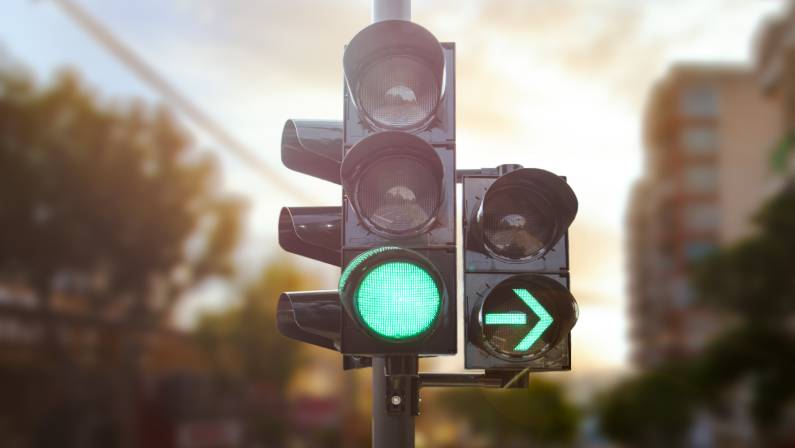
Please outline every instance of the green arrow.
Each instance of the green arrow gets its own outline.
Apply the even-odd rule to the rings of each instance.
[[[509,313],[489,313],[485,314],[485,325],[525,325],[526,323],[527,317],[525,313],[507,312]]]
[[[513,289],[515,294],[539,317],[539,320],[526,336],[515,346],[514,351],[528,351],[553,322],[553,318],[547,311],[530,292],[524,289]]]

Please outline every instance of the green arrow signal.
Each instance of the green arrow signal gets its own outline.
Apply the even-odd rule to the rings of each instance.
[[[530,292],[525,289],[513,289],[515,294],[539,317],[539,320],[526,336],[515,346],[514,350],[519,351],[528,351],[533,345],[552,324],[554,320],[552,317]]]
[[[485,325],[525,325],[526,323],[527,317],[525,313],[509,312],[507,313],[489,313],[485,314]]]

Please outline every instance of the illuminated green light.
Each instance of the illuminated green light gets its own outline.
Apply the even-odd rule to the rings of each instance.
[[[539,317],[539,321],[523,339],[515,346],[514,350],[519,351],[528,351],[533,345],[542,335],[553,322],[553,318],[547,311],[530,292],[524,289],[513,289],[514,293]]]
[[[441,296],[436,283],[428,271],[415,264],[404,261],[388,261],[374,268],[365,275],[354,295],[355,308],[365,325],[375,333],[385,338],[399,340],[415,337],[427,331],[437,319],[441,306]]]
[[[511,313],[491,313],[485,314],[484,319],[486,325],[525,325],[527,322],[527,315],[522,313],[509,312]]]

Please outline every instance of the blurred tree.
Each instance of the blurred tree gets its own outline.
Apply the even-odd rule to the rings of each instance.
[[[531,443],[535,446],[570,446],[576,437],[581,413],[566,397],[564,387],[556,382],[533,377],[527,390],[492,390],[464,389],[445,392],[442,396],[442,404],[452,413],[466,418],[474,430],[485,434],[494,442],[494,446],[526,446]]]
[[[279,334],[275,325],[276,298],[284,291],[307,289],[310,282],[304,274],[294,266],[283,262],[275,262],[267,265],[260,277],[242,293],[240,302],[227,310],[202,316],[194,333],[201,347],[207,354],[214,371],[222,378],[233,380],[243,379],[253,382],[263,382],[282,390],[285,387],[299,356],[301,345]]]
[[[668,367],[660,370],[646,373],[622,382],[609,390],[599,398],[597,406],[600,426],[605,435],[628,446],[658,447],[683,446],[686,434],[690,424],[694,403],[694,396],[685,371],[682,367]]]
[[[198,343],[207,355],[213,374],[222,387],[233,387],[237,384],[250,385],[251,389],[245,396],[257,398],[250,404],[248,425],[252,441],[267,446],[282,446],[288,425],[288,415],[284,394],[289,379],[296,367],[302,352],[302,344],[282,336],[277,332],[275,324],[276,299],[281,292],[310,289],[308,278],[294,266],[279,261],[267,265],[260,278],[244,291],[238,304],[224,311],[203,316],[194,332]]]
[[[211,158],[195,151],[187,135],[164,109],[150,110],[137,102],[126,106],[99,103],[72,73],[62,73],[51,87],[41,88],[17,74],[1,73],[0,78],[0,260],[0,276],[6,281],[20,282],[33,290],[45,309],[54,292],[73,293],[92,299],[92,309],[122,308],[128,313],[164,315],[182,291],[212,274],[231,274],[230,254],[237,241],[242,202],[217,193],[217,169]]]
[[[720,249],[696,266],[693,281],[699,302],[731,318],[736,323],[714,339],[699,355],[676,367],[663,367],[622,382],[601,399],[599,410],[602,429],[608,436],[630,445],[663,446],[682,444],[694,410],[709,407],[720,410],[731,389],[742,384],[749,384],[752,397],[751,409],[761,441],[767,446],[781,444],[777,436],[792,437],[781,425],[793,422],[780,421],[795,399],[795,338],[792,325],[795,308],[795,191],[791,185],[768,202],[756,217],[758,233],[734,245]]]
[[[756,234],[734,245],[718,251],[700,263],[693,278],[700,300],[705,304],[734,315],[747,324],[782,328],[795,312],[795,235],[795,186],[791,186],[768,202],[754,220],[759,230]]]
[[[752,392],[751,411],[760,434],[771,442],[784,411],[795,402],[795,335],[792,324],[795,312],[795,195],[795,184],[768,201],[756,218],[758,233],[709,257],[699,266],[693,278],[699,298],[704,304],[733,317],[738,324],[717,338],[694,365],[694,379],[699,388],[711,402],[720,401],[721,393],[743,380],[750,380]]]
[[[693,381],[701,396],[713,404],[720,404],[725,392],[745,380],[750,380],[752,399],[750,410],[760,434],[772,437],[783,414],[795,399],[795,339],[791,331],[784,331],[780,328],[757,325],[744,325],[717,338],[693,364]]]
[[[124,446],[134,446],[143,334],[159,328],[182,293],[210,276],[232,274],[231,254],[237,243],[243,202],[218,192],[218,170],[212,159],[196,150],[187,135],[164,109],[153,109],[136,102],[127,104],[102,102],[71,73],[61,73],[49,87],[39,86],[18,71],[0,70],[0,286],[34,293],[39,324],[43,322],[43,349],[36,352],[40,370],[47,373],[24,400],[36,404],[36,413],[49,413],[38,421],[43,425],[65,412],[77,423],[67,425],[64,432],[39,430],[39,446],[75,446],[96,414],[116,414],[121,436],[115,438]],[[91,368],[105,370],[93,378],[80,366],[86,358],[95,360]],[[3,406],[0,417],[14,419],[14,410]],[[3,304],[3,311],[11,313],[13,304]],[[33,367],[23,365],[20,378]],[[69,318],[77,311],[83,316],[78,320]],[[92,389],[111,392],[92,395]],[[33,327],[28,320],[20,328]]]

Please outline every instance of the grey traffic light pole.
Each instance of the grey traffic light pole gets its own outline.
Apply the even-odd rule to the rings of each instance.
[[[373,0],[372,5],[372,22],[374,23],[386,20],[402,20],[411,21],[411,4],[410,0]]]
[[[415,413],[417,409],[419,396],[418,385],[417,356],[403,357],[381,357],[372,358],[372,448],[415,448]],[[388,368],[390,376],[386,376]],[[397,364],[398,368],[393,367]]]
[[[387,366],[388,362],[386,357],[373,357],[372,362],[372,444],[373,448],[415,448],[415,426],[412,402],[416,393],[417,358],[408,361],[413,365],[413,372],[406,376],[387,378]],[[372,0],[372,23],[387,20],[411,20],[411,0]],[[409,393],[397,393],[395,387],[402,390]]]
[[[439,374],[418,372],[418,359],[417,355],[405,356],[372,356],[372,447],[377,448],[415,448],[415,416],[419,414],[419,390],[425,387],[468,387],[472,386],[487,388],[527,388],[527,370],[499,372],[487,370],[485,374]],[[388,20],[411,20],[411,0],[372,0],[372,23]],[[502,168],[490,170],[462,170],[460,174],[481,174],[486,171],[503,172]],[[457,176],[457,182],[461,181]]]

